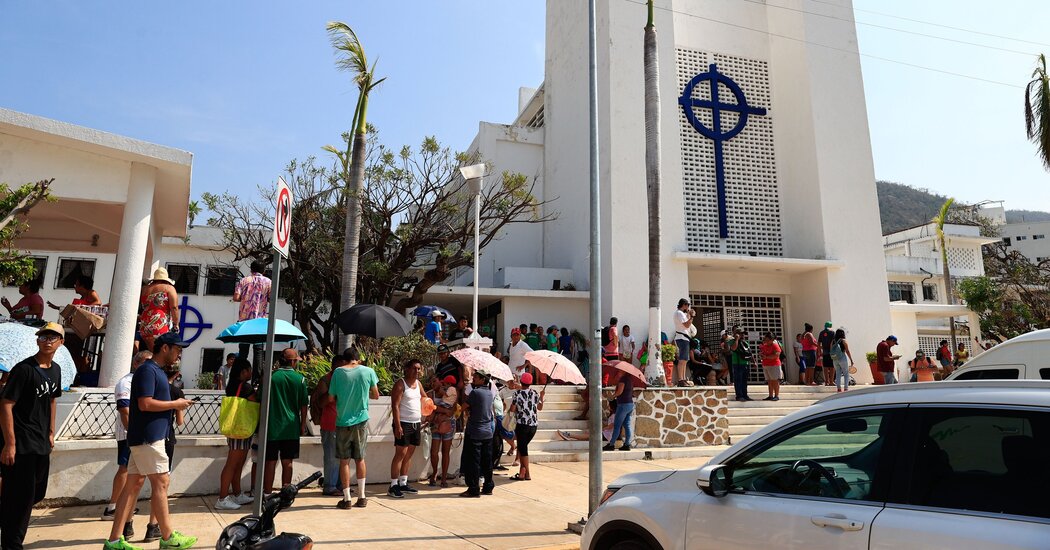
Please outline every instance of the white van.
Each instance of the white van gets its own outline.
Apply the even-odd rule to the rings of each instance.
[[[1050,379],[1050,329],[1043,329],[1024,334],[997,345],[979,355],[948,376],[945,380],[1010,379]]]

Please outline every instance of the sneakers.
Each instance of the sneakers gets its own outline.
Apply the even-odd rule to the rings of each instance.
[[[342,500],[337,504],[337,508],[340,509],[346,510],[351,508],[352,506],[350,501],[346,499]]]
[[[131,539],[134,535],[133,522],[129,521],[125,523],[123,530],[123,535],[125,539]]]
[[[103,512],[100,519],[104,521],[113,521],[115,514],[115,508],[110,510],[107,506]],[[132,514],[133,516],[139,512],[139,508],[137,506]]]
[[[398,485],[398,488],[402,494],[408,493],[409,494],[417,494],[419,491],[406,483],[402,485]]]
[[[103,548],[105,550],[144,550],[140,547],[134,546],[127,542],[125,537],[123,536],[115,542],[105,541]]]
[[[217,500],[215,506],[215,510],[236,510],[240,509],[241,505],[236,501],[232,495]]]
[[[190,537],[182,534],[177,531],[172,531],[171,536],[167,539],[161,539],[160,545],[160,549],[184,549],[191,548],[197,541],[197,537]]]
[[[365,508],[367,505],[367,498],[361,497],[359,497],[354,505],[354,507],[359,508]]]
[[[228,498],[232,499],[236,503],[240,505],[245,505],[254,503],[254,497],[248,495],[244,493],[235,496],[231,494]]]
[[[602,451],[611,451],[615,450],[615,446],[614,445],[610,443],[602,448]]]
[[[564,441],[568,441],[571,439],[567,433],[567,432],[561,430],[557,430],[556,434],[560,439]]]
[[[143,542],[150,542],[155,541],[161,538],[161,532],[158,524],[147,524],[147,529],[144,537]]]
[[[623,445],[617,450],[622,451],[629,451],[631,450],[631,446],[629,445]]]
[[[400,489],[399,485],[391,485],[388,489],[388,496],[400,499],[405,497]]]

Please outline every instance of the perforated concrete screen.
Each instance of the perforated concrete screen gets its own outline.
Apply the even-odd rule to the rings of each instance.
[[[750,333],[758,333],[758,339],[749,341],[753,354],[754,365],[749,374],[749,383],[765,383],[764,374],[760,366],[758,348],[761,341],[761,335],[768,331],[787,348],[791,345],[784,340],[783,314],[782,299],[776,296],[719,295],[694,293],[689,297],[700,318],[699,322],[694,321],[705,340],[711,344],[719,342],[719,333],[724,329],[737,324]]]
[[[974,248],[964,248],[948,247],[947,252],[949,269],[957,269],[976,270],[980,268],[979,260],[980,256],[978,250]]]
[[[728,230],[728,237],[723,248],[718,232],[719,227],[714,142],[698,132],[686,118],[683,110],[678,108],[682,152],[684,215],[688,250],[698,252],[783,256],[778,187],[773,146],[773,114],[769,88],[767,62],[680,48],[677,52],[677,74],[680,94],[695,75],[708,72],[710,64],[716,64],[719,72],[727,76],[739,85],[749,106],[767,108],[766,115],[748,117],[746,127],[733,138],[722,142]],[[713,128],[712,110],[698,107],[693,111],[704,127]],[[722,128],[732,128],[740,118],[738,113],[723,110],[720,117]],[[735,95],[725,86],[719,83],[718,100],[723,103],[736,103]],[[694,87],[692,98],[711,101],[710,85]]]

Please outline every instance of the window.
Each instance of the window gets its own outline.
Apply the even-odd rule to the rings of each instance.
[[[174,288],[180,294],[197,295],[200,275],[200,266],[189,264],[178,264],[168,263],[167,268],[169,273],[169,277],[175,281]]]
[[[1007,247],[1011,246],[1011,237],[1003,237],[1002,240],[1003,244]]]
[[[217,266],[209,266],[207,269],[207,277],[205,295],[218,296],[232,296],[240,275],[237,267]]]
[[[924,283],[922,286],[923,298],[924,301],[937,301],[937,289],[936,285],[932,284],[928,284]]]
[[[225,352],[224,348],[202,348],[201,373],[215,373],[223,365]]]
[[[61,258],[55,284],[55,289],[73,289],[75,281],[81,276],[93,277],[95,268],[95,259],[79,259]]]
[[[876,485],[881,456],[891,429],[892,412],[861,412],[822,419],[791,430],[786,436],[778,436],[769,444],[763,443],[753,450],[749,450],[730,461],[728,474],[734,490],[800,496],[825,497],[880,502],[882,487]]]
[[[1050,413],[1025,410],[949,408],[917,409],[919,430],[916,448],[907,460],[912,467],[906,502],[913,505],[1050,518],[1050,502],[1040,488],[1045,480],[1045,460],[1043,452],[1050,444]]]
[[[1036,257],[1036,263],[1041,263],[1047,260],[1049,258],[1047,257]]]
[[[979,368],[964,370],[952,380],[1015,380],[1019,378],[1019,369],[1015,367],[1004,367],[1002,368]]]
[[[1022,241],[1027,240],[1027,236],[1021,235],[1015,237],[1015,240],[1019,242],[1020,241]]]
[[[914,288],[914,283],[894,282],[889,282],[889,295],[890,301],[904,301],[911,304],[915,303]]]
[[[1046,235],[1042,234],[1036,234],[1032,236],[1033,241],[1034,240],[1037,240],[1044,239]]]
[[[1050,379],[1050,368],[1041,368],[1039,371],[1041,379],[1046,380]]]

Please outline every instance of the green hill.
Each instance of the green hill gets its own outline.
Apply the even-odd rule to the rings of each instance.
[[[947,197],[925,189],[888,181],[876,181],[882,229],[883,235],[892,232],[926,223],[936,215]],[[1006,210],[1007,223],[1027,222],[1050,221],[1050,212],[1019,210]]]

